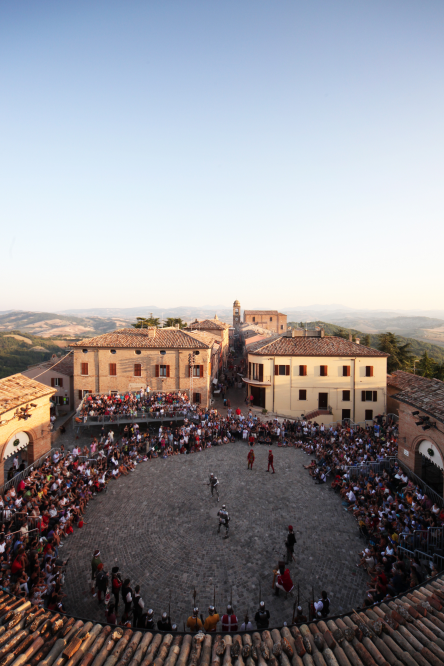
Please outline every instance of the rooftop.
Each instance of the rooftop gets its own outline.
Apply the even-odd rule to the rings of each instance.
[[[401,389],[400,393],[396,393],[392,397],[400,402],[407,404],[435,418],[442,423],[444,423],[444,382],[439,380],[422,377],[401,371],[395,371],[388,379],[388,385]]]
[[[173,349],[181,348],[190,349],[208,349],[210,346],[196,339],[188,332],[174,328],[149,328],[145,329],[125,328],[91,338],[88,338],[70,345],[70,347],[99,348],[143,348],[164,349],[168,348]]]
[[[281,313],[276,310],[244,310],[244,315],[275,315],[286,316],[285,314]]]
[[[57,372],[66,376],[73,376],[73,370],[74,364],[72,351],[64,358],[53,355],[50,360],[37,364],[30,366],[27,370],[34,368],[40,368],[43,370],[47,370],[52,369]]]
[[[220,330],[224,330],[229,328],[229,324],[227,324],[221,321],[216,317],[215,319],[208,319],[200,321],[196,320],[188,325],[188,329],[197,330],[204,330],[209,329]]]
[[[33,400],[46,396],[53,395],[56,391],[52,388],[45,385],[33,379],[26,377],[20,373],[1,379],[0,380],[0,414],[16,408]]]
[[[293,356],[342,356],[365,357],[388,357],[389,355],[381,351],[352,342],[339,337],[332,336],[324,337],[288,337],[284,335],[279,336],[275,335],[270,339],[254,344],[254,349],[250,347],[249,353],[254,353],[260,355]]]

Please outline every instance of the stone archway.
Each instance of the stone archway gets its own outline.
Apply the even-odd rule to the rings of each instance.
[[[433,490],[442,496],[444,488],[444,479],[443,475],[444,469],[444,455],[439,445],[429,437],[418,436],[414,443],[415,457],[415,473]]]

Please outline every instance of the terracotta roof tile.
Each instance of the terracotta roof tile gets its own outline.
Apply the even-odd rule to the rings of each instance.
[[[193,330],[204,330],[208,329],[223,330],[229,328],[229,324],[224,323],[219,320],[207,319],[208,320],[196,321],[189,323],[188,329]]]
[[[118,348],[168,348],[172,349],[179,348],[192,348],[208,349],[210,346],[194,338],[187,332],[179,329],[171,328],[156,328],[154,336],[152,338],[152,329],[146,329],[124,328],[92,338],[88,338],[70,345],[70,347],[83,347],[87,348],[91,347]]]
[[[35,364],[29,367],[28,370],[32,368],[52,369],[57,372],[66,376],[73,376],[73,371],[74,365],[73,360],[73,354],[71,351],[69,355],[61,361],[59,357],[46,361],[39,364]]]
[[[386,353],[334,336],[322,337],[287,337],[285,334],[280,336],[274,336],[273,340],[267,340],[255,346],[254,354],[263,355],[292,356],[344,356],[367,357],[385,357],[390,356]],[[249,349],[249,354],[253,351]]]
[[[275,315],[286,316],[285,314],[281,313],[276,310],[244,310],[244,315],[256,315],[254,314],[261,315]]]
[[[443,423],[444,423],[444,382],[436,379],[430,379],[410,374],[405,372],[398,371],[388,378],[388,384],[401,389],[400,393],[396,393],[391,397],[396,400],[416,408]]]
[[[18,373],[2,379],[0,379],[0,414],[16,408],[35,399],[56,393],[56,389],[47,386],[35,380]]]

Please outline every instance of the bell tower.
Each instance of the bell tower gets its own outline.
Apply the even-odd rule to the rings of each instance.
[[[233,326],[236,328],[240,326],[241,320],[241,308],[239,300],[235,300],[233,304]]]

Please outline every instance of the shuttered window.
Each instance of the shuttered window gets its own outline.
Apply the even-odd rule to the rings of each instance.
[[[350,390],[343,390],[342,393],[342,401],[348,402],[349,400],[350,402],[350,394],[351,396]]]
[[[289,375],[290,373],[290,366],[288,365],[276,365],[275,368],[275,375]]]
[[[373,420],[373,410],[365,410],[365,420]]]
[[[361,398],[362,402],[377,402],[377,391],[363,391],[365,390],[361,391]]]
[[[346,365],[344,365],[343,368],[343,376],[345,377],[349,377],[350,375],[350,366]]]
[[[142,368],[141,364],[134,364],[134,376],[139,377],[143,376],[142,375]]]
[[[169,377],[170,375],[170,366],[168,365],[161,365],[155,367],[159,369],[159,374],[157,375],[156,373],[156,376],[165,377]]]
[[[193,396],[193,403],[198,404],[201,402],[201,394],[199,393],[194,393]]]
[[[373,366],[366,366],[365,369],[365,376],[368,377],[373,377]]]
[[[88,363],[81,363],[81,375],[88,375]]]
[[[307,366],[305,365],[300,365],[299,368],[299,375],[302,376],[307,376]]]
[[[114,363],[110,363],[109,366],[109,375],[112,376],[116,376],[117,374],[116,364]]]
[[[299,400],[306,400],[307,398],[307,392],[304,388],[304,390],[299,390]]]
[[[320,376],[328,376],[328,366],[324,365],[321,365],[320,368]]]

